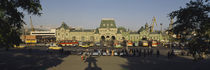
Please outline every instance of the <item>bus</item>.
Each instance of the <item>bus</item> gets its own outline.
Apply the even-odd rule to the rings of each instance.
[[[157,47],[158,46],[158,42],[153,40],[152,43],[152,47]]]
[[[63,41],[59,41],[58,44],[58,45],[63,46],[78,46],[79,44],[79,42],[75,40],[61,40]]]
[[[128,40],[127,42],[127,46],[130,47],[134,46],[133,45],[132,41]]]
[[[148,47],[149,45],[147,40],[143,40],[142,43],[143,48],[144,47]]]

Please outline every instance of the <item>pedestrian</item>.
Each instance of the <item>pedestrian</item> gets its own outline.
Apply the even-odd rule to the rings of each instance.
[[[129,52],[129,56],[133,56],[133,49],[130,49]]]
[[[139,50],[137,49],[135,49],[135,53],[136,51],[135,56],[138,56],[139,52]]]
[[[100,57],[101,55],[101,49],[98,49],[98,53]]]
[[[173,49],[172,49],[170,57],[173,58],[175,56],[174,51]]]
[[[169,60],[171,53],[170,55],[170,51],[168,51],[168,58]]]
[[[157,52],[157,57],[159,57],[160,53],[158,49]]]
[[[147,49],[147,55],[150,56],[150,49]]]
[[[81,56],[81,61],[86,60],[87,56],[87,52],[84,52]]]
[[[120,56],[120,50],[118,48],[117,51],[118,56]]]
[[[142,52],[141,49],[139,49],[139,55],[140,57]]]
[[[150,49],[150,54],[152,57],[153,53],[153,49]]]
[[[133,55],[136,56],[137,54],[136,55],[137,51],[135,48],[134,51]]]
[[[144,48],[143,52],[143,56],[146,57],[146,50]]]
[[[110,50],[106,49],[106,56],[109,55],[109,51]]]

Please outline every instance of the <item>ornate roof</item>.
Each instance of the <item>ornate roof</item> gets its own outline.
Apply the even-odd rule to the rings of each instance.
[[[116,26],[115,22],[113,18],[102,18],[100,26],[100,28],[116,28]]]
[[[126,28],[122,27],[119,27],[117,31],[117,33],[119,33],[126,32]]]
[[[58,29],[62,28],[67,29],[69,29],[69,27],[66,23],[65,25],[65,22],[62,22],[61,26],[56,29]]]
[[[94,29],[85,29],[83,30],[71,30],[71,32],[94,32]]]

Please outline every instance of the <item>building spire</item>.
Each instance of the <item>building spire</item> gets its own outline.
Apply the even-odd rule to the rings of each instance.
[[[171,17],[170,20],[169,29],[170,31],[173,27],[173,18]]]

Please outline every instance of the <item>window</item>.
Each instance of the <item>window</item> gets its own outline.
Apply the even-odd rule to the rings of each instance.
[[[72,40],[76,40],[76,37],[74,36],[73,35]]]
[[[94,41],[94,37],[92,35],[90,38],[91,41]]]
[[[85,41],[85,37],[83,35],[81,38],[81,41]]]

